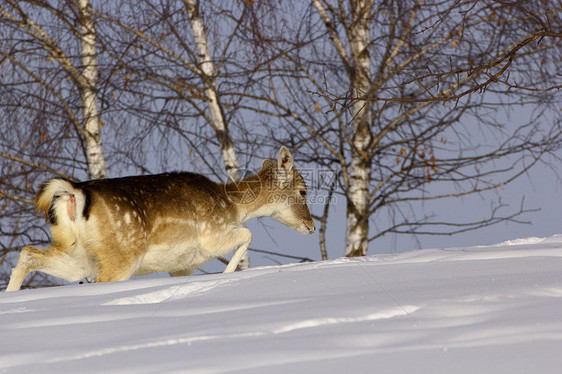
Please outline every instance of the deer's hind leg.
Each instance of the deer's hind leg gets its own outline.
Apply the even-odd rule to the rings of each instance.
[[[128,263],[115,263],[109,264],[105,263],[100,265],[99,272],[95,282],[107,282],[127,280],[134,274],[137,267],[135,264],[131,264],[127,262]]]
[[[191,268],[187,269],[178,271],[170,272],[170,275],[173,277],[186,276],[192,276],[194,272],[194,268]]]
[[[123,243],[114,242],[111,245],[107,243],[102,244],[96,252],[98,265],[98,272],[96,282],[103,282],[120,281],[129,279],[132,275],[136,273],[140,266],[146,250],[146,244],[141,242],[136,245],[127,242]]]
[[[73,256],[72,248],[68,249],[54,245],[48,249],[42,250],[32,246],[27,246],[22,249],[17,265],[12,271],[9,283],[7,287],[6,291],[15,291],[19,290],[26,276],[33,271],[40,271],[50,275],[64,279],[70,282],[75,282],[91,275],[89,270],[89,266],[86,259]]]

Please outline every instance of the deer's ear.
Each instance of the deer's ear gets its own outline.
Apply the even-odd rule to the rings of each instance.
[[[280,149],[277,162],[277,166],[279,170],[283,170],[284,171],[289,172],[293,169],[294,162],[293,158],[289,150],[284,146],[283,145]]]
[[[260,168],[264,169],[268,168],[273,167],[275,163],[271,160],[267,159],[264,159],[262,162],[262,167]]]

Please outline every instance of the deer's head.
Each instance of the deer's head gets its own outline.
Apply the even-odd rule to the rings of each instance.
[[[262,164],[262,171],[265,175],[265,183],[267,203],[272,210],[271,216],[279,222],[304,234],[312,234],[315,230],[315,226],[306,200],[307,194],[307,187],[304,179],[294,165],[294,161],[292,155],[286,147],[282,146],[279,152],[277,162],[270,160],[264,160]]]

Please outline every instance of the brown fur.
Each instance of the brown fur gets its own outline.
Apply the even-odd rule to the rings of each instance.
[[[178,275],[189,275],[197,267],[212,258],[225,255],[232,250],[236,251],[225,272],[233,271],[251,241],[251,234],[244,224],[249,219],[261,216],[271,216],[286,225],[305,233],[313,233],[314,225],[305,199],[306,184],[294,166],[292,157],[286,148],[282,146],[277,163],[266,159],[259,173],[240,182],[223,185],[198,174],[182,172],[99,180],[76,183],[61,179],[51,179],[41,187],[35,201],[38,210],[49,213],[51,222],[52,246],[45,251],[29,246],[23,248],[17,265],[14,269],[7,290],[18,290],[28,272],[37,270],[71,281],[76,281],[88,277],[100,282],[128,279],[132,275],[163,271]]]

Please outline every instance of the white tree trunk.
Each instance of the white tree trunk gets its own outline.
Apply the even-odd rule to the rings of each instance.
[[[211,122],[210,124],[215,131],[220,145],[221,153],[227,176],[230,181],[237,181],[241,179],[239,164],[237,158],[233,143],[228,131],[221,106],[218,98],[216,85],[215,72],[209,47],[207,35],[204,26],[203,20],[198,8],[198,2],[194,0],[183,0],[188,11],[190,22],[196,45],[199,59],[199,66],[202,72],[201,76],[204,86],[204,94],[209,107]],[[248,252],[246,252],[239,262],[238,269],[248,269],[250,260]]]
[[[106,174],[105,161],[103,153],[100,126],[98,107],[98,102],[96,91],[97,77],[96,38],[92,10],[89,0],[77,0],[80,13],[79,25],[81,46],[81,53],[83,69],[81,73],[84,79],[80,87],[82,104],[84,136],[84,150],[87,162],[89,177],[93,179],[105,178]]]
[[[345,256],[363,256],[367,254],[368,246],[368,231],[369,227],[368,220],[370,172],[371,167],[370,154],[372,118],[371,104],[367,101],[358,100],[353,103],[352,111],[353,119],[353,133],[351,139],[351,162],[349,168],[349,182],[347,212],[346,241]],[[372,0],[351,1],[352,23],[350,34],[350,49],[353,60],[353,73],[350,77],[353,90],[353,98],[363,98],[369,91],[371,82],[370,59],[368,51],[370,38],[369,31],[369,18],[373,4]]]
[[[204,95],[207,100],[211,117],[211,125],[215,131],[220,144],[221,152],[227,175],[230,180],[235,181],[240,179],[240,174],[239,165],[234,147],[226,126],[223,113],[218,98],[216,86],[215,72],[209,47],[208,40],[203,21],[198,8],[198,3],[194,0],[184,0],[189,15],[191,28],[193,33],[196,44],[199,60],[199,66],[202,72],[201,76],[204,86]]]
[[[366,255],[368,247],[368,211],[370,199],[369,190],[371,162],[370,158],[372,116],[371,105],[368,101],[356,100],[352,108],[352,127],[353,131],[350,137],[351,155],[351,161],[347,169],[348,178],[346,182],[347,202],[346,242],[345,255],[349,257]],[[338,27],[332,21],[326,9],[320,0],[311,0],[325,25],[335,49],[342,61],[348,75],[354,98],[362,98],[368,93],[371,85],[370,60],[368,51],[369,45],[369,20],[373,6],[374,0],[349,0],[349,7],[351,14],[351,21],[344,24],[345,34],[349,40],[349,55],[339,34]],[[340,17],[345,18],[345,7],[340,7]],[[339,136],[345,137],[345,133]]]

